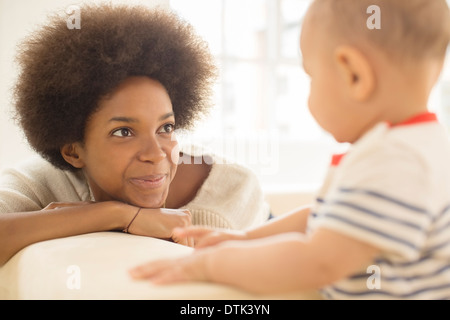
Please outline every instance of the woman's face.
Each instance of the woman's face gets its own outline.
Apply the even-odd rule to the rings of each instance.
[[[146,77],[131,77],[126,80],[110,95],[100,101],[99,108],[88,120],[85,133],[85,141],[79,144],[79,157],[96,201],[118,200],[141,207],[156,208],[163,206],[167,197],[170,184],[176,172],[179,154],[178,145],[174,135],[175,121],[171,101],[165,89],[159,82]]]

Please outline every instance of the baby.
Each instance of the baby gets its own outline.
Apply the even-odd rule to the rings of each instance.
[[[309,108],[316,121],[339,142],[349,142],[352,148],[344,155],[334,155],[329,173],[313,205],[286,214],[255,229],[240,232],[194,227],[177,230],[177,235],[196,238],[196,249],[192,255],[178,259],[151,262],[129,271],[134,278],[148,279],[158,284],[195,280],[226,284],[257,293],[274,293],[319,289],[325,299],[450,299],[450,146],[447,132],[427,108],[430,93],[440,74],[450,37],[450,12],[445,0],[314,0],[304,19],[300,42],[304,69],[311,79]],[[375,28],[369,28],[368,19],[381,19]],[[380,16],[370,16],[370,7],[379,9]]]

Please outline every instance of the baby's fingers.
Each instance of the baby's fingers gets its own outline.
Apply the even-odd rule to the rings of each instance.
[[[190,247],[192,247],[192,249],[195,245],[195,239],[191,237],[180,237],[176,234],[175,233],[172,237],[172,240],[176,243]]]
[[[144,279],[149,280],[154,284],[169,284],[177,282],[186,281],[187,279],[184,272],[183,273],[182,268],[178,267],[174,260],[159,260],[161,261],[152,262],[145,264],[129,270],[131,277],[135,279],[140,280]]]
[[[164,270],[164,269],[167,265],[167,260],[159,260],[161,261],[151,262],[147,263],[131,269],[130,268],[129,273],[133,279],[148,279]]]
[[[179,228],[175,228],[173,231],[174,235],[175,235],[180,238],[184,237],[187,238],[192,238],[197,239],[195,238],[200,238],[212,232],[212,230],[208,228],[196,226],[190,226],[192,227]]]

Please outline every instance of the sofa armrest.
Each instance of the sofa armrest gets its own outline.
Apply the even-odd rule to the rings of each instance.
[[[154,259],[177,257],[190,254],[193,249],[179,244],[153,238],[137,236],[118,232],[100,232],[40,242],[24,248],[8,261],[0,270],[0,299],[156,299],[160,300],[199,299],[265,299],[269,297],[256,296],[237,289],[215,284],[198,282],[161,286],[156,286],[146,281],[135,281],[128,274],[127,270],[138,265]],[[271,298],[294,299],[310,298],[304,293],[295,293]]]

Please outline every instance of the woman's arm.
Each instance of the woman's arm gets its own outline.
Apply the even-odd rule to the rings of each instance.
[[[56,206],[56,209],[16,213],[0,213],[0,265],[4,264],[17,252],[28,245],[41,241],[94,232],[121,230],[126,228],[136,214],[138,208],[124,203],[113,201],[94,203],[85,203]],[[184,244],[190,244],[186,238],[173,237],[172,231],[176,227],[184,227],[190,225],[191,221],[190,213],[184,210],[150,209],[145,208],[141,210],[139,214],[130,226],[129,233],[168,239]]]
[[[125,225],[126,221],[130,218],[133,209],[130,207],[127,212],[122,204],[114,202],[105,202],[103,203],[87,204],[57,208],[56,209],[16,213],[4,213],[0,214],[0,242],[2,245],[0,248],[0,265],[4,264],[18,251],[28,245],[41,241],[99,231],[118,230]]]

